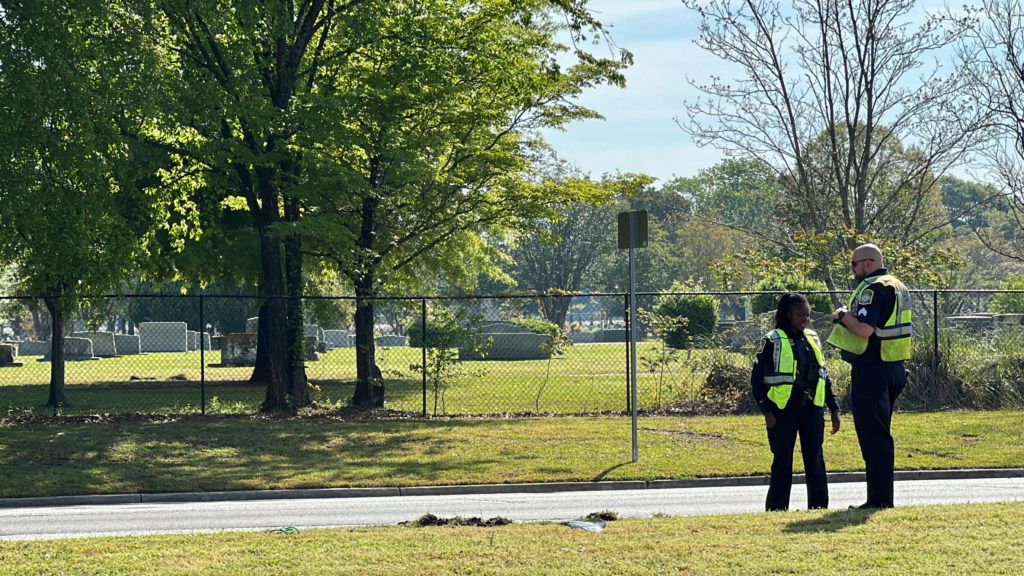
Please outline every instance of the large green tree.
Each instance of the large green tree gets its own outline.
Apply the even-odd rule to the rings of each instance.
[[[117,8],[101,0],[49,0],[37,2],[4,2],[0,14],[0,100],[4,115],[0,127],[0,233],[0,254],[17,268],[20,292],[41,297],[51,317],[51,366],[49,406],[64,404],[64,321],[81,303],[84,297],[118,287],[130,269],[145,260],[146,246],[153,233],[153,225],[169,207],[155,191],[146,189],[144,175],[154,170],[162,157],[123,138],[119,127],[129,125],[152,100],[144,85],[137,80],[156,64],[129,51],[140,40],[139,29],[124,25],[116,16]]]
[[[309,402],[302,353],[303,259],[311,253],[334,262],[339,272],[349,277],[360,300],[356,318],[360,376],[356,404],[380,403],[369,388],[373,369],[372,302],[391,272],[426,265],[456,239],[470,242],[478,229],[509,220],[511,206],[528,209],[542,204],[512,176],[525,167],[531,130],[587,114],[567,100],[589,84],[616,76],[617,66],[576,49],[579,65],[563,71],[555,57],[561,52],[551,37],[565,27],[577,41],[585,30],[602,31],[582,0],[486,1],[482,2],[351,0],[130,0],[142,19],[152,23],[153,50],[165,55],[170,71],[169,104],[140,138],[159,141],[180,158],[177,185],[218,189],[226,202],[241,201],[247,208],[259,248],[259,287],[264,299],[260,317],[258,362],[254,376],[267,382],[266,410],[287,410]]]
[[[601,256],[615,251],[616,196],[624,188],[639,189],[650,183],[651,178],[639,176],[606,177],[600,181],[595,182],[566,170],[544,174],[543,186],[552,190],[550,195],[563,195],[556,188],[578,188],[581,199],[556,209],[554,214],[536,221],[509,248],[508,253],[513,264],[511,272],[519,288],[538,293],[578,292],[584,288]],[[560,327],[564,325],[571,298],[558,296],[540,299],[540,309],[546,319]]]
[[[310,402],[304,366],[302,297],[303,293],[302,236],[295,227],[304,216],[300,190],[305,183],[303,153],[296,145],[297,137],[322,128],[314,113],[351,55],[373,36],[375,2],[368,0],[254,0],[230,2],[225,0],[129,0],[138,17],[151,24],[150,50],[164,56],[168,71],[162,85],[168,96],[166,105],[136,137],[159,144],[174,152],[179,162],[167,184],[195,191],[215,189],[221,202],[245,207],[258,250],[258,284],[261,296],[257,366],[252,378],[267,384],[264,411],[288,411]]]
[[[393,284],[415,276],[431,277],[471,260],[482,251],[481,236],[525,225],[572,198],[573,190],[553,189],[531,182],[526,175],[542,147],[534,134],[540,128],[561,126],[575,119],[596,117],[595,113],[572,102],[585,88],[607,82],[622,84],[621,68],[628,62],[628,53],[621,58],[597,58],[579,49],[572,51],[555,39],[558,33],[578,26],[600,29],[580,2],[486,0],[472,3],[427,0],[376,4],[374,11],[374,39],[349,57],[317,104],[315,123],[325,130],[315,138],[298,139],[308,162],[307,176],[317,184],[307,187],[300,201],[308,208],[302,228],[310,252],[333,263],[351,281],[357,301],[355,315],[358,383],[353,400],[357,406],[382,405],[384,386],[375,384],[374,302]]]

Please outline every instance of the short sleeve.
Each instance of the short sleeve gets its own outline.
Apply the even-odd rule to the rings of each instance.
[[[880,283],[873,283],[861,292],[856,301],[854,310],[851,311],[855,316],[857,320],[870,326],[877,327],[884,323],[883,312],[891,299],[892,289]]]

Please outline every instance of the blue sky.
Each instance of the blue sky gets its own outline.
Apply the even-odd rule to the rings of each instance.
[[[691,42],[696,33],[697,19],[677,0],[591,0],[590,5],[602,21],[612,26],[612,36],[617,44],[633,53],[636,64],[626,71],[627,88],[602,87],[587,93],[579,100],[582,104],[598,111],[606,119],[573,123],[564,132],[550,131],[544,135],[560,156],[595,176],[616,171],[646,173],[664,180],[676,175],[687,176],[715,163],[722,155],[714,149],[698,149],[690,139],[674,122],[674,118],[684,114],[684,98],[692,94],[686,82],[686,74],[699,69],[707,57]]]
[[[697,96],[686,80],[687,76],[703,80],[712,70],[722,74],[722,64],[692,43],[697,33],[698,18],[677,0],[592,0],[589,4],[602,21],[612,26],[612,36],[617,44],[633,53],[636,64],[626,71],[627,85],[625,89],[604,87],[585,93],[579,102],[603,115],[606,119],[573,123],[564,131],[548,131],[543,134],[559,155],[596,177],[604,173],[625,172],[642,172],[659,178],[662,182],[675,176],[691,176],[720,160],[724,156],[712,147],[698,148],[673,119],[685,115],[684,101]],[[942,9],[945,0],[919,0],[915,9],[918,18]]]

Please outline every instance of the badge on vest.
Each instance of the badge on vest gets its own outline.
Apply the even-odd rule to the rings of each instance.
[[[869,289],[864,289],[861,293],[858,298],[857,302],[859,305],[866,306],[871,304],[873,300],[873,290]]]

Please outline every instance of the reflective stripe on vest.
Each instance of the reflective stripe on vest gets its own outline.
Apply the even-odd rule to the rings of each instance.
[[[912,315],[909,305],[909,291],[895,276],[888,274],[879,276],[866,278],[858,286],[851,296],[848,307],[850,314],[856,308],[858,299],[863,291],[875,283],[893,287],[896,297],[892,312],[881,327],[873,327],[874,335],[880,339],[880,356],[883,361],[890,362],[910,359],[911,353]],[[828,339],[828,343],[850,353],[857,355],[863,354],[868,347],[869,339],[858,336],[839,323],[834,326]]]
[[[791,343],[784,331],[779,328],[764,335],[773,345],[773,361],[772,372],[765,372],[763,381],[768,388],[768,398],[781,409],[785,408],[789,401],[798,371]],[[813,351],[819,366],[819,375],[813,400],[816,406],[824,406],[825,394],[825,365],[817,332],[806,328],[804,334]]]

